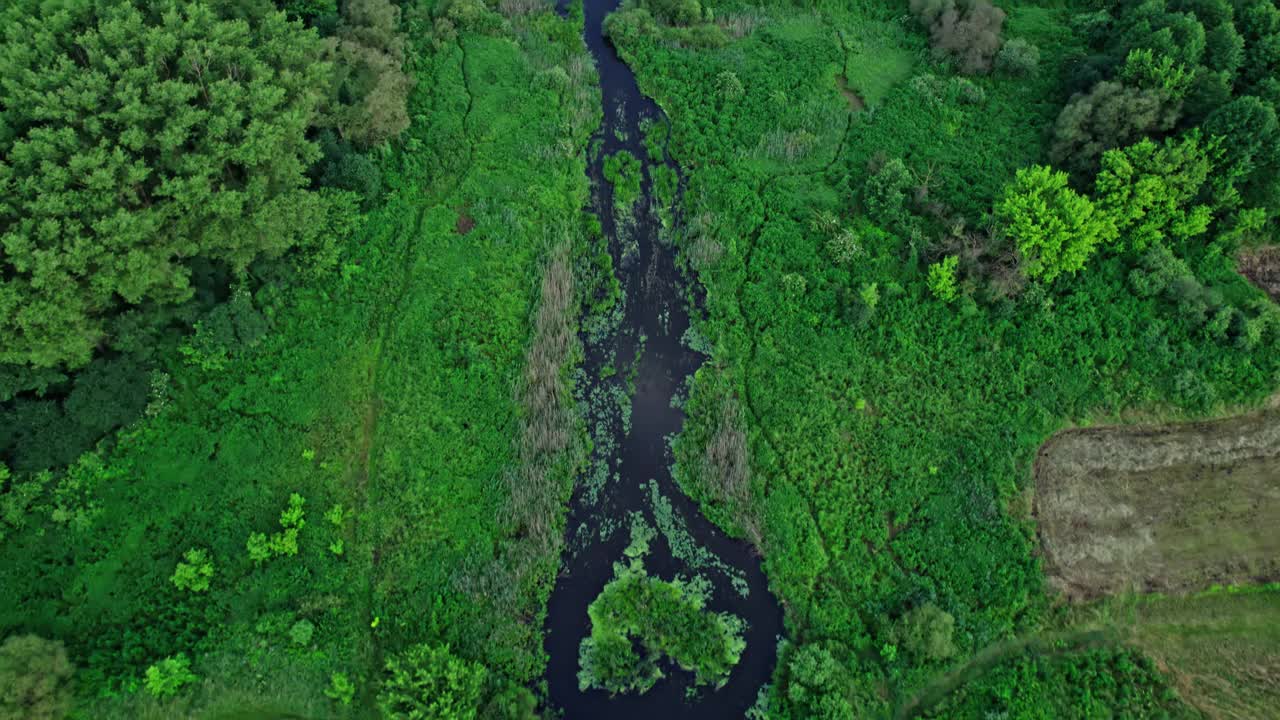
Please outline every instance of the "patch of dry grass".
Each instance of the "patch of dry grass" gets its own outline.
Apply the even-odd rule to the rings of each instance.
[[[1074,600],[1127,591],[1187,592],[1218,583],[1266,582],[1280,577],[1280,474],[1275,467],[1280,454],[1280,413],[1264,412],[1219,421],[1154,427],[1122,427],[1064,431],[1048,441],[1037,459],[1035,510],[1039,525],[1047,575],[1051,583]]]

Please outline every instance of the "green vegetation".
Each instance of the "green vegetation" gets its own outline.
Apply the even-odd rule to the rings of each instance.
[[[1103,648],[1059,656],[1032,652],[1018,656],[989,670],[978,680],[962,688],[924,716],[941,718],[964,717],[982,717],[988,713],[1003,713],[1009,717],[1036,719],[1116,717],[1121,718],[1193,718],[1198,716],[1184,706],[1150,660],[1131,650]]]
[[[599,220],[589,215],[588,145],[602,113],[580,7],[521,0],[13,0],[0,9],[0,676],[0,718],[533,718],[545,711],[543,623],[565,542],[565,509],[607,406],[631,427],[627,394],[575,395],[582,337],[607,337],[624,303]],[[1278,704],[1276,588],[1218,590],[1181,597],[1115,595],[1074,606],[1046,582],[1045,518],[1032,466],[1045,439],[1063,427],[1143,418],[1198,419],[1254,408],[1280,386],[1280,308],[1236,271],[1237,257],[1266,279],[1280,211],[1280,10],[1274,0],[627,0],[605,25],[611,40],[667,117],[642,127],[655,209],[692,281],[697,314],[684,342],[710,358],[689,384],[684,431],[672,440],[678,481],[714,522],[756,547],[787,618],[774,678],[754,711],[775,718],[1267,716]],[[581,644],[580,686],[636,694],[654,687],[670,662],[711,691],[725,685],[744,650],[744,620],[710,610],[707,579],[650,577],[642,562],[654,530],[635,522],[628,556],[590,607],[591,635]],[[1195,466],[1164,498],[1203,497],[1215,482],[1271,482],[1267,455],[1246,466]],[[703,550],[652,486],[653,516],[677,559],[746,582]],[[619,219],[636,211],[644,187],[641,158],[621,150],[601,163]],[[1207,546],[1180,580],[1193,590],[1231,574]],[[589,493],[603,485],[616,447],[596,446]],[[1228,511],[1188,510],[1193,540]]]
[[[632,210],[641,193],[641,168],[639,160],[629,152],[622,150],[605,157],[603,164],[603,172],[605,179],[612,185],[615,212],[624,215]]]
[[[706,610],[708,588],[696,580],[666,581],[647,575],[642,562],[655,532],[639,517],[632,519],[631,543],[625,552],[629,563],[615,563],[615,577],[590,605],[591,634],[581,642],[579,681],[581,689],[598,688],[614,693],[644,693],[664,676],[658,662],[668,659],[683,670],[693,673],[696,685],[723,686],[745,647],[742,620],[730,614]]]
[[[638,7],[622,11],[608,26],[623,55],[672,120],[671,151],[689,175],[685,206],[695,209],[679,247],[706,290],[706,316],[697,329],[713,347],[714,364],[700,370],[685,408],[691,417],[676,445],[678,479],[714,520],[760,544],[774,590],[787,608],[788,634],[768,708],[775,717],[875,717],[895,714],[935,677],[992,645],[1046,629],[1051,604],[1035,554],[1035,528],[1026,509],[1036,448],[1062,425],[1158,407],[1167,415],[1196,416],[1257,401],[1275,389],[1280,365],[1263,347],[1277,339],[1277,311],[1231,267],[1235,249],[1266,235],[1253,213],[1272,218],[1280,205],[1246,201],[1255,171],[1234,173],[1211,128],[1174,109],[1178,69],[1159,57],[1134,8],[1157,17],[1165,3],[1081,5],[1030,1],[913,3],[924,31],[900,25],[901,9],[876,3],[717,3],[716,21],[737,31],[723,47],[671,42],[671,27],[649,25]],[[1043,672],[1045,686],[1021,696],[1009,714],[1048,698],[1086,717],[1094,707],[1066,690],[1077,670],[1137,717],[1168,707],[1164,680],[1129,650],[1105,649],[1067,659],[1020,659],[1009,678]],[[863,44],[914,51],[913,78],[895,85],[870,113],[853,112],[831,79]],[[747,450],[744,463],[721,463],[726,407],[738,407]],[[965,717],[989,697],[977,688],[949,716]],[[725,73],[732,73],[744,92],[732,97],[720,91]],[[927,631],[917,628],[924,608],[937,608]]]
[[[444,648],[466,668],[484,668],[477,701],[505,717],[527,717],[543,667],[541,620],[560,556],[565,502],[583,450],[568,390],[579,304],[594,291],[586,262],[586,141],[599,120],[599,97],[577,20],[559,18],[547,7],[515,9],[508,17],[479,4],[408,5],[398,20],[387,3],[342,3],[341,14],[289,5],[313,30],[246,2],[186,6],[178,15],[110,1],[64,18],[97,27],[97,12],[129,15],[234,45],[216,73],[250,83],[255,62],[292,62],[298,72],[263,76],[257,104],[225,77],[206,99],[194,70],[173,79],[173,102],[189,102],[200,133],[217,129],[216,111],[266,114],[243,150],[189,136],[186,146],[210,156],[172,156],[172,170],[248,185],[224,199],[152,195],[136,212],[172,214],[158,232],[186,244],[215,231],[249,247],[211,241],[211,255],[133,233],[164,265],[122,252],[107,257],[171,288],[190,275],[189,296],[134,297],[85,281],[111,301],[84,316],[108,335],[56,334],[92,351],[85,369],[4,366],[1,447],[3,457],[0,637],[34,633],[63,642],[74,665],[77,706],[95,718],[271,716],[373,717],[400,670],[412,676],[410,647]],[[402,36],[409,127],[389,145],[352,130],[358,107],[394,110],[369,66],[350,67],[334,101],[324,74],[326,44],[356,42],[396,55],[377,32],[391,16]],[[72,38],[26,2],[3,12],[32,14],[23,26],[6,21],[5,67],[54,67],[30,47],[47,35],[49,51]],[[130,105],[123,79],[117,100],[144,122],[142,157],[156,163],[176,110]],[[0,136],[6,168],[37,104],[4,100]],[[18,286],[28,281],[5,266],[5,301],[56,320]],[[167,53],[164,36],[103,27],[104,41],[140,49],[150,36]],[[6,71],[5,92],[41,93],[55,79]],[[294,234],[324,231],[330,245],[291,250]],[[148,76],[97,54],[107,69],[147,88]],[[5,171],[5,183],[55,182],[58,174]],[[88,128],[115,143],[126,124],[100,122]],[[115,199],[121,185],[73,189]],[[75,299],[76,281],[46,287]],[[6,209],[18,214],[17,198],[5,184]],[[343,199],[328,227],[327,198]],[[288,197],[324,213],[288,209]],[[385,137],[396,125],[368,119]],[[50,101],[73,102],[76,95],[49,93]],[[81,60],[69,46],[66,73]],[[51,273],[73,268],[48,258]],[[79,109],[66,122],[93,121]],[[6,239],[20,231],[5,217]]]

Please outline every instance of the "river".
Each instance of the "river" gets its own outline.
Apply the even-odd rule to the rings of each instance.
[[[684,278],[676,266],[673,246],[660,240],[661,224],[651,210],[653,190],[641,126],[642,121],[666,122],[657,104],[641,93],[635,77],[604,35],[603,22],[620,0],[585,0],[585,39],[599,71],[605,118],[595,140],[600,146],[590,162],[594,209],[600,217],[624,294],[621,319],[606,336],[587,343],[582,392],[595,409],[626,392],[626,376],[633,377],[629,422],[622,411],[604,420],[589,418],[595,441],[597,470],[604,467],[607,482],[578,482],[570,509],[567,550],[548,606],[545,647],[549,655],[547,682],[550,703],[567,719],[742,718],[772,674],[782,625],[782,610],[768,589],[759,558],[747,543],[730,538],[704,517],[672,480],[668,438],[680,432],[685,414],[671,402],[705,358],[680,342],[689,324]],[[661,533],[644,562],[648,574],[664,579],[700,575],[712,583],[709,610],[730,612],[747,621],[746,648],[724,687],[689,692],[693,676],[664,661],[665,678],[643,695],[611,695],[601,690],[578,690],[579,644],[591,632],[587,608],[614,576],[613,563],[622,560],[632,513],[643,513],[650,525],[662,525],[654,511],[656,495],[658,504],[671,503],[670,525],[697,544],[699,561],[690,562],[687,543],[679,558]],[[602,177],[603,158],[625,149],[645,164],[639,213],[620,222],[613,211],[612,188]],[[679,231],[678,198],[674,226],[669,235]],[[668,153],[665,164],[679,171]]]

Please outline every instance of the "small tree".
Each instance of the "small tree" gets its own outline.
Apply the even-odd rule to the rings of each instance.
[[[184,686],[198,680],[197,676],[191,671],[189,658],[183,652],[177,655],[165,658],[147,668],[144,683],[146,690],[154,696],[161,698],[175,695]]]
[[[343,18],[336,37],[329,40],[326,49],[336,69],[328,118],[344,138],[366,147],[377,145],[400,135],[410,124],[407,108],[407,98],[414,85],[413,78],[403,70],[405,38],[399,31],[401,9],[389,0],[349,0],[344,3]]]
[[[73,696],[71,682],[74,669],[61,642],[41,638],[35,635],[19,635],[8,637],[0,648],[0,720],[59,720],[69,712]]]
[[[1097,211],[1090,200],[1069,188],[1067,174],[1045,166],[1034,166],[1019,170],[1013,182],[1006,187],[1003,197],[996,205],[996,216],[1015,243],[1028,277],[1051,281],[1063,273],[1074,273],[1083,267],[1098,245],[1115,239],[1116,229],[1109,217]]]
[[[870,217],[879,225],[892,231],[899,231],[912,225],[913,219],[909,206],[916,182],[916,178],[901,159],[895,158],[890,160],[867,178],[863,193],[863,202]]]
[[[378,705],[384,717],[411,720],[469,720],[476,716],[486,672],[482,666],[456,657],[447,645],[441,646],[421,644],[410,648],[400,655],[390,658],[386,664],[387,675],[378,698]]]
[[[895,637],[900,645],[917,658],[932,661],[944,660],[955,655],[957,649],[953,641],[954,627],[954,617],[932,603],[928,603],[912,610],[903,616],[894,630]]]
[[[825,245],[837,265],[846,265],[864,253],[859,237],[854,230],[846,228],[834,233]]]
[[[1001,33],[1006,14],[987,0],[911,0],[910,7],[922,25],[929,30],[931,44],[936,52],[955,58],[962,72],[967,74],[984,73],[991,69],[993,60],[1001,45]]]
[[[1089,179],[1096,172],[1099,159],[1105,150],[1130,144],[1150,134],[1171,129],[1179,116],[1181,104],[1163,89],[1133,87],[1117,82],[1105,81],[1097,83],[1088,93],[1074,95],[1060,113],[1055,123],[1049,157],[1057,165],[1068,168],[1081,180]]]
[[[929,266],[928,281],[928,287],[935,297],[944,302],[949,303],[955,299],[958,295],[957,277],[958,261],[958,256],[949,256]]]
[[[171,579],[174,585],[181,590],[187,590],[198,593],[208,591],[214,571],[214,566],[207,551],[203,549],[192,548],[184,554],[184,560],[179,562]]]
[[[1134,250],[1140,251],[1170,235],[1180,239],[1204,233],[1212,216],[1210,208],[1195,202],[1213,169],[1209,150],[1193,132],[1179,139],[1170,139],[1161,145],[1147,139],[1126,148],[1107,151],[1103,156],[1102,169],[1096,180],[1095,193],[1098,208],[1114,222],[1117,230]]]
[[[1040,58],[1040,52],[1038,47],[1020,38],[1014,38],[1005,43],[996,57],[995,66],[997,70],[1013,75],[1032,75],[1037,70]]]

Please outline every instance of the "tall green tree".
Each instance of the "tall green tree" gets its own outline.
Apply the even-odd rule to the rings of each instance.
[[[1182,138],[1166,140],[1162,145],[1146,139],[1127,148],[1108,151],[1103,155],[1102,168],[1096,182],[1095,196],[1098,207],[1112,219],[1120,236],[1137,252],[1167,237],[1183,239],[1203,234],[1212,218],[1211,207],[1196,202],[1213,169],[1210,152],[1196,132]]]
[[[74,669],[61,642],[43,639],[33,634],[8,637],[0,647],[0,720],[60,720],[70,710],[73,698],[71,682]]]
[[[342,19],[336,37],[327,40],[327,55],[334,63],[332,102],[328,110],[329,121],[344,139],[365,147],[377,145],[400,135],[410,124],[407,108],[408,96],[413,87],[413,78],[403,70],[405,38],[399,30],[401,10],[389,0],[349,0],[344,4]]]
[[[1220,107],[1210,114],[1204,124],[1205,132],[1222,139],[1224,174],[1237,183],[1246,202],[1252,205],[1270,208],[1273,213],[1280,209],[1280,125],[1275,108],[1257,97],[1243,95]]]
[[[126,0],[62,3],[19,0],[3,10],[0,50],[0,349],[0,363],[82,366],[106,337],[106,317],[132,304],[181,302],[193,295],[191,262],[199,258],[242,269],[259,256],[275,256],[322,236],[329,206],[326,197],[307,191],[305,171],[319,153],[305,134],[314,117],[328,73],[318,36],[278,11],[234,8],[231,3]]]
[[[1006,187],[1003,197],[996,205],[996,216],[1015,243],[1028,277],[1051,281],[1063,273],[1074,273],[1083,267],[1098,245],[1111,241],[1116,235],[1116,229],[1110,218],[1096,209],[1091,201],[1069,188],[1067,174],[1045,166],[1032,166],[1018,171],[1014,181]]]

